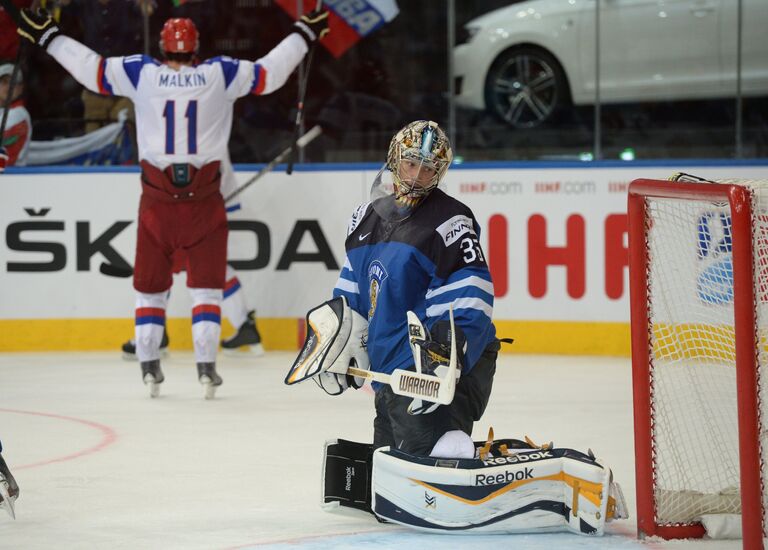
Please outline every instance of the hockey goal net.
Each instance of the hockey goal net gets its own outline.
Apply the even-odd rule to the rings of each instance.
[[[628,189],[632,347],[638,522],[638,534],[675,538],[711,536],[721,522],[741,523],[744,548],[762,548],[768,501],[766,494],[766,389],[768,377],[762,374],[768,363],[768,181],[720,180],[716,182],[635,180]]]

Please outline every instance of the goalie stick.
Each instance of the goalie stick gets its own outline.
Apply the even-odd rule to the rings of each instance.
[[[270,172],[293,151],[298,148],[303,148],[322,133],[322,128],[317,125],[300,137],[265,166],[255,175],[231,193],[224,199],[225,203],[230,201],[266,174]]]
[[[453,308],[451,304],[449,309],[451,338],[451,353],[447,372],[444,377],[397,369],[390,374],[381,373],[349,367],[347,373],[354,376],[390,385],[392,391],[396,394],[441,404],[446,405],[450,404],[454,397],[457,378],[457,354]],[[417,346],[424,338],[423,328],[415,313],[408,311],[408,324],[411,346]]]

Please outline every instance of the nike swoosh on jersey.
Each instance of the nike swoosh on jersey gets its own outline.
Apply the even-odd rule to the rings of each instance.
[[[364,234],[360,236],[359,235],[359,240],[361,241],[368,237],[371,233],[372,232],[367,232],[369,233]]]

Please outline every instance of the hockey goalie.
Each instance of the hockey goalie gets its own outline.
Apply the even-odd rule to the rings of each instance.
[[[325,446],[323,504],[329,509],[355,509],[373,513],[378,519],[428,531],[505,533],[569,530],[585,534],[602,534],[606,520],[627,516],[621,493],[609,470],[589,453],[532,444],[512,439],[474,443],[470,437],[474,423],[483,416],[491,393],[500,343],[492,321],[494,292],[490,273],[479,241],[480,227],[470,209],[438,187],[453,158],[447,134],[433,121],[417,120],[402,128],[391,140],[386,162],[374,180],[370,201],[357,208],[349,224],[345,246],[346,258],[331,299],[308,312],[306,341],[284,380],[289,385],[312,379],[331,396],[371,381],[376,412],[372,445],[336,440]]]
[[[586,535],[603,535],[606,522],[627,517],[626,504],[620,487],[613,479],[611,470],[591,453],[556,447],[552,444],[537,445],[529,439],[494,439],[492,430],[485,442],[474,442],[461,430],[450,430],[441,436],[427,456],[408,453],[390,446],[381,447],[339,439],[327,442],[324,449],[322,506],[329,511],[356,510],[372,514],[381,521],[396,523],[427,532],[525,533],[567,531]],[[289,384],[324,375],[354,376],[360,380],[349,384],[357,388],[366,379],[390,384],[393,392],[419,400],[435,408],[450,404],[457,387],[457,348],[451,342],[448,360],[427,365],[426,332],[413,313],[408,317],[408,327],[417,369],[383,376],[370,371],[365,347],[367,322],[350,308],[344,299],[338,298],[311,310],[307,317],[308,334],[304,346],[285,380]],[[425,396],[420,387],[437,386],[430,396]],[[451,310],[451,326],[455,326]]]

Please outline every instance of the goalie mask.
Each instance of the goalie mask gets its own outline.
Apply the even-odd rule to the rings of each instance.
[[[197,52],[199,47],[199,33],[193,21],[187,18],[173,18],[166,21],[160,34],[160,50],[165,53],[182,54],[192,54]]]
[[[433,121],[418,120],[410,123],[398,132],[391,140],[385,165],[379,172],[371,189],[371,199],[379,215],[386,220],[397,221],[407,218],[414,209],[437,187],[447,171],[452,159],[452,152],[450,143],[444,131]]]

